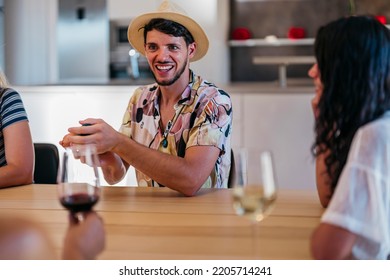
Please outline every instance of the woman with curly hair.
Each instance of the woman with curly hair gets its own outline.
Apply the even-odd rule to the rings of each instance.
[[[311,245],[313,257],[319,259],[388,259],[390,252],[390,31],[373,17],[365,16],[353,16],[341,18],[318,29],[315,44],[315,54],[317,62],[309,71],[309,75],[314,81],[316,94],[312,101],[315,118],[315,141],[313,145],[313,153],[316,159],[316,178],[318,192],[321,204],[327,208],[318,227],[313,234]]]

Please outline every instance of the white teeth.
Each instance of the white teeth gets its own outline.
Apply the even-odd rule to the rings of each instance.
[[[172,66],[157,66],[155,67],[159,70],[168,70],[172,68]]]

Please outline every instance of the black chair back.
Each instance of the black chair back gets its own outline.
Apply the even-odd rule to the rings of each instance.
[[[234,156],[233,149],[231,149],[231,165],[229,173],[228,184],[228,188],[230,188],[234,187],[236,173],[235,162]]]
[[[35,157],[34,183],[39,184],[57,184],[57,176],[59,164],[59,156],[58,149],[55,144],[47,143],[34,143]]]

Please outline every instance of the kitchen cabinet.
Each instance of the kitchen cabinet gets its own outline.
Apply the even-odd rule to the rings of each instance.
[[[281,188],[315,188],[315,177],[314,160],[310,152],[312,143],[314,139],[314,121],[311,109],[310,101],[313,95],[309,93],[314,92],[311,88],[300,88],[287,93],[274,92],[261,89],[261,93],[252,90],[249,92],[231,92],[234,114],[233,132],[232,145],[235,150],[242,146],[252,150],[262,150],[267,149],[271,150],[274,156],[276,174],[278,183]]]

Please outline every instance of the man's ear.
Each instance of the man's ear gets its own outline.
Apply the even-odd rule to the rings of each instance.
[[[193,58],[196,52],[196,50],[197,46],[195,42],[194,42],[190,44],[189,44],[188,48],[188,52],[190,60],[192,58]]]

